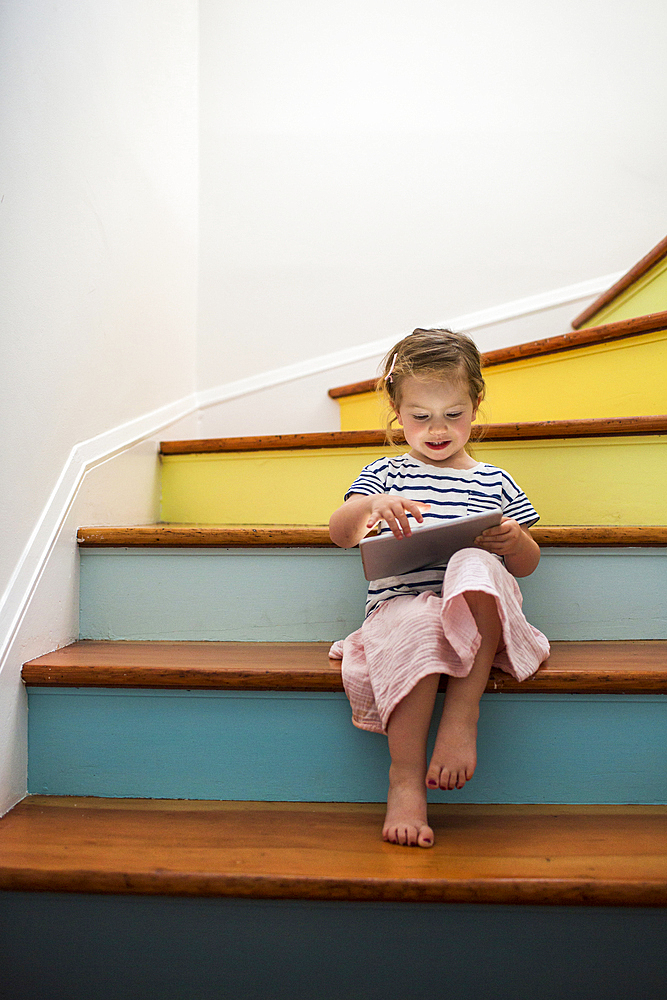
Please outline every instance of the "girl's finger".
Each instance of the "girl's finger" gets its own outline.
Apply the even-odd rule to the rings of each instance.
[[[404,512],[398,516],[398,522],[402,531],[402,534],[407,537],[407,536],[411,535],[411,528],[409,522]]]
[[[411,502],[408,508],[406,507],[419,523],[423,523],[423,516],[422,512],[430,510],[431,504],[424,504],[420,502]]]
[[[498,539],[507,536],[511,535],[511,530],[507,531],[502,525],[487,529],[482,533],[482,537]]]

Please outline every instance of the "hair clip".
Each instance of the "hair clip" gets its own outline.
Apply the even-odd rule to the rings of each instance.
[[[385,377],[385,382],[393,382],[392,375],[397,358],[397,353],[395,353],[392,360],[391,366],[389,371]]]

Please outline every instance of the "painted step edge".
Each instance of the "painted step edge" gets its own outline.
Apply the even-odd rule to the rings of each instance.
[[[237,525],[200,525],[167,523],[131,526],[83,526],[77,530],[77,541],[80,548],[126,547],[249,548],[298,547],[305,548],[337,548],[331,540],[326,526],[273,525],[269,526]],[[532,527],[531,533],[539,545],[546,547],[654,547],[667,545],[667,526],[567,526]]]
[[[667,237],[665,237],[624,275],[613,285],[604,292],[572,321],[572,327],[576,330],[612,302],[626,290],[647,273],[667,255]]]
[[[580,348],[638,336],[667,328],[667,311],[663,311],[601,325],[580,330],[576,329],[577,321],[584,323],[587,317],[583,314],[572,324],[575,329],[565,334],[499,349],[482,354],[482,367],[486,369],[503,364],[517,362],[527,358],[566,352]],[[328,391],[329,396],[334,399],[375,392],[377,379],[368,379],[361,381],[333,388]],[[597,305],[596,313],[603,306]]]
[[[413,851],[382,843],[378,833],[385,807],[377,804],[188,802],[32,796],[20,803],[0,821],[0,890],[282,899],[553,905],[667,906],[667,807],[435,805],[429,811],[437,842],[430,851]],[[521,844],[515,856],[507,844]]]
[[[147,642],[82,640],[27,662],[21,676],[26,686],[144,688],[154,689],[339,692],[343,690],[339,661],[327,658],[330,643],[286,642],[260,643],[226,642]],[[520,683],[501,670],[493,669],[486,691],[493,693],[667,694],[667,640],[634,640],[630,641],[558,641],[552,643],[551,656],[532,677]]]
[[[471,441],[501,441],[596,437],[637,436],[667,433],[667,415],[643,416],[474,425]],[[386,443],[386,433],[380,429],[367,430],[202,439],[160,442],[161,456],[260,451],[347,448],[357,446],[380,446]],[[405,438],[397,433],[396,444],[405,444]]]

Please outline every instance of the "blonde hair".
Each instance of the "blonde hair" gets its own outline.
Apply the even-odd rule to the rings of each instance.
[[[472,339],[463,334],[446,329],[425,329],[417,328],[389,351],[383,360],[376,388],[388,405],[386,429],[389,442],[393,443],[395,412],[400,407],[401,385],[406,377],[413,376],[424,381],[438,379],[459,379],[467,383],[468,391],[474,406],[477,407],[484,397],[486,388],[481,371],[481,359],[479,351]]]

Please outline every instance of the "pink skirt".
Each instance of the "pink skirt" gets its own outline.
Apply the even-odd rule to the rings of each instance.
[[[380,604],[354,633],[331,646],[330,657],[342,660],[342,679],[352,707],[354,726],[374,732],[385,732],[392,711],[422,678],[433,673],[462,677],[470,672],[482,638],[463,593],[479,590],[495,598],[501,623],[504,647],[496,655],[494,665],[521,681],[532,675],[549,655],[549,642],[542,633],[527,622],[522,610],[522,596],[517,583],[498,558],[481,549],[468,548],[457,552],[450,560],[445,574],[441,598],[432,592],[392,598]]]

